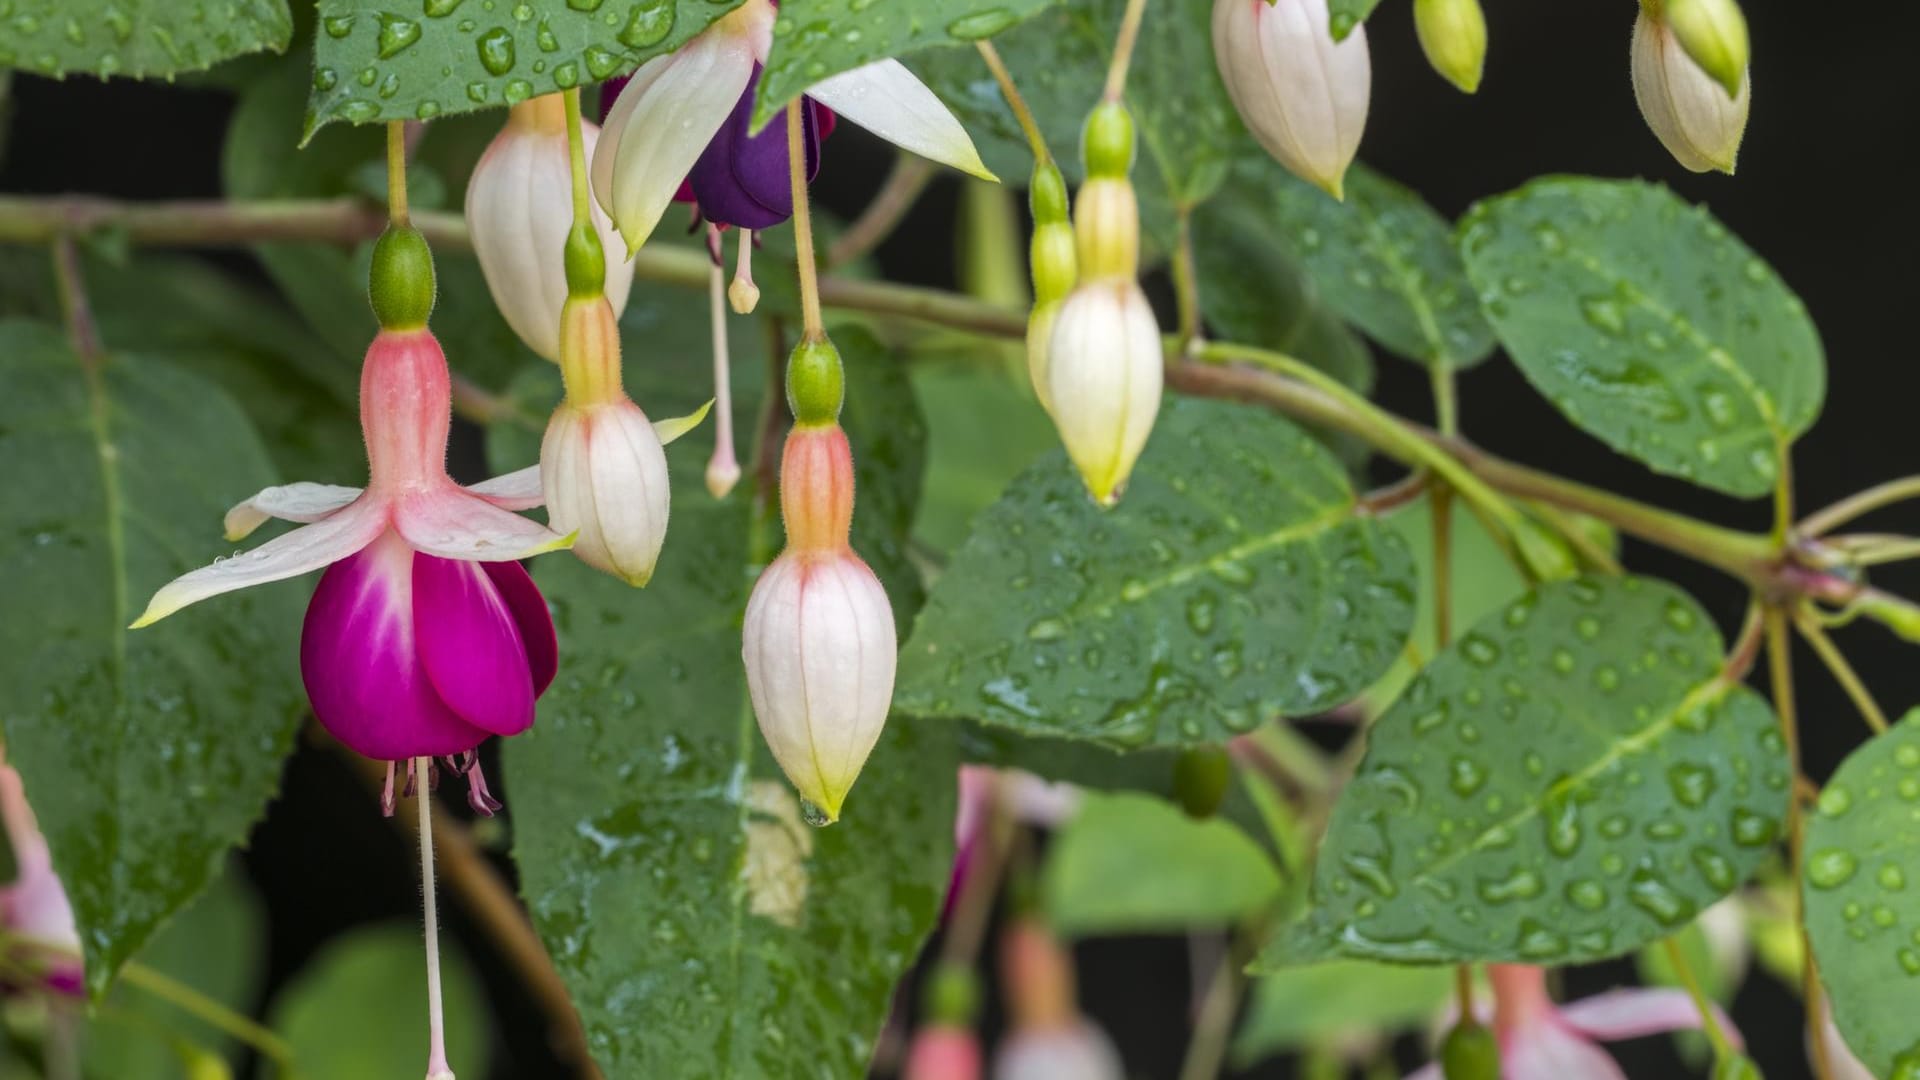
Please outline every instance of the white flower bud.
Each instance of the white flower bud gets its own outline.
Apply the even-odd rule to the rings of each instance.
[[[652,576],[668,527],[670,493],[667,465],[661,439],[640,408],[622,395],[607,403],[579,406],[564,401],[554,412],[541,447],[541,473],[551,530],[564,534],[578,532],[572,551],[588,564],[637,586],[645,585]]]
[[[1104,506],[1116,503],[1152,430],[1163,391],[1162,337],[1147,299],[1134,279],[1110,277],[1080,283],[1056,313],[1047,352],[1048,403],[1063,442],[1092,496]]]
[[[1730,98],[1720,84],[1691,58],[1666,24],[1642,11],[1636,21],[1631,53],[1632,79],[1639,107],[1652,130],[1679,163],[1695,173],[1718,170],[1732,175],[1748,118],[1751,97],[1750,74],[1742,73],[1738,94]]]
[[[494,302],[516,334],[535,352],[549,360],[557,359],[562,308],[568,297],[563,252],[573,219],[569,149],[559,96],[549,95],[518,104],[475,168],[467,189],[465,212],[475,250]],[[633,265],[621,257],[625,249],[605,212],[596,204],[590,208],[606,259],[604,292],[617,316],[627,302],[633,275]],[[596,125],[583,121],[582,132],[586,156],[591,159],[600,132]]]
[[[1019,1030],[1007,1036],[996,1053],[993,1069],[993,1080],[1120,1080],[1124,1075],[1121,1059],[1106,1035],[1090,1022],[1083,1020],[1073,1026]]]
[[[1336,43],[1330,33],[1327,0],[1216,0],[1212,20],[1213,45],[1220,74],[1240,116],[1259,143],[1288,170],[1340,198],[1345,172],[1357,152],[1370,101],[1371,66],[1364,25],[1356,25],[1346,39]]]

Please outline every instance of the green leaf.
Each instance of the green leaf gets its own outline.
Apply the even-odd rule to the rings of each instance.
[[[1500,339],[1534,386],[1579,427],[1655,469],[1734,496],[1760,496],[1773,489],[1788,444],[1811,425],[1821,408],[1825,379],[1823,347],[1802,303],[1769,267],[1704,209],[1692,207],[1664,188],[1640,182],[1553,176],[1476,205],[1462,221],[1460,241],[1466,267]]]
[[[1268,967],[1335,956],[1414,963],[1489,961],[1561,965],[1610,957],[1673,933],[1752,874],[1769,854],[1784,812],[1790,767],[1770,709],[1755,692],[1723,677],[1719,631],[1694,601],[1670,585],[1642,578],[1583,578],[1547,586],[1477,623],[1425,670],[1403,698],[1369,729],[1367,755],[1336,806],[1316,865],[1310,910],[1262,959]]]
[[[531,97],[597,82],[631,71],[648,59],[672,52],[739,4],[740,0],[646,0],[625,4],[604,4],[599,0],[465,0],[427,0],[402,14],[384,0],[321,0],[306,134],[335,119],[355,123],[423,119],[513,104]]]
[[[1249,1005],[1232,1046],[1231,1059],[1236,1069],[1246,1069],[1273,1055],[1311,1045],[1337,1044],[1352,1038],[1374,1039],[1386,1032],[1422,1026],[1438,1015],[1452,993],[1454,980],[1451,969],[1398,966],[1360,961],[1334,961],[1260,976],[1253,982]]]
[[[777,519],[755,516],[760,500],[746,487],[716,502],[701,483],[712,423],[668,448],[676,504],[658,572],[645,590],[629,590],[567,557],[540,559],[534,571],[556,614],[566,671],[542,701],[540,722],[504,748],[523,895],[582,1015],[592,1052],[608,1076],[671,1076],[699,1061],[702,1076],[853,1075],[864,1069],[894,988],[934,921],[950,867],[957,756],[951,727],[892,721],[836,824],[819,830],[803,824],[798,801],[763,745],[747,696],[740,655],[740,619],[756,570],[778,547]],[[882,575],[904,624],[917,580],[900,557],[919,484],[917,421],[902,366],[863,331],[841,325],[832,332],[848,370],[847,425],[859,471],[854,545]],[[624,321],[630,340],[643,334],[651,358],[628,369],[629,385],[653,416],[687,411],[707,398],[705,306],[637,296]],[[742,434],[754,431],[764,337],[735,320],[736,421]]]
[[[1808,826],[1802,875],[1806,930],[1832,1010],[1833,1019],[1850,1048],[1875,1076],[1907,1075],[1900,1068],[1920,1064],[1920,1045],[1913,1022],[1914,990],[1920,983],[1920,892],[1911,887],[1920,877],[1920,709],[1915,709],[1888,731],[1852,752],[1825,786]]]
[[[873,0],[786,0],[779,7],[772,45],[757,96],[752,124],[758,129],[810,86],[829,77],[877,61],[944,46],[964,46],[1000,34],[1056,0],[894,0],[877,6]]]
[[[1336,41],[1344,40],[1368,17],[1380,0],[1329,0],[1329,23],[1331,32]]]
[[[915,535],[943,553],[961,545],[975,516],[988,507],[1035,457],[1059,444],[1054,428],[1028,387],[1016,384],[1006,370],[982,365],[970,356],[965,363],[927,364],[916,357],[909,374],[925,413],[928,430],[928,470],[925,496],[919,506]],[[982,417],[993,417],[991,424],[981,423]]]
[[[5,6],[7,17],[0,20],[0,65],[46,75],[88,74],[97,76],[162,77],[202,70],[228,58],[265,49],[284,51],[292,35],[293,24],[286,0],[229,0],[213,12],[203,4],[185,4],[175,0],[18,0]]]
[[[1398,654],[1411,628],[1415,592],[1412,560],[1400,539],[1376,521],[1356,517],[1354,496],[1338,463],[1304,432],[1267,412],[1241,406],[1183,398],[1166,409],[1123,501],[1111,512],[1093,505],[1061,451],[1050,452],[985,513],[938,581],[902,656],[896,708],[923,716],[967,717],[1039,734],[1087,739],[1122,748],[1221,741],[1275,715],[1308,715],[1351,698],[1382,673]]]
[[[97,994],[165,922],[205,888],[231,847],[243,839],[273,791],[305,703],[294,669],[301,594],[293,584],[219,597],[140,632],[125,629],[155,588],[229,549],[219,538],[226,508],[276,481],[265,452],[239,407],[220,388],[160,360],[112,356],[91,374],[52,327],[7,321],[0,329],[0,473],[10,478],[0,498],[0,555],[15,574],[0,627],[0,711],[9,759],[21,773],[79,921],[90,988]]]
[[[427,985],[423,939],[417,926],[393,925],[354,931],[329,943],[277,996],[271,1014],[271,1026],[287,1040],[303,1080],[411,1080],[425,1068],[428,1024]],[[443,931],[440,950],[446,1047],[450,1065],[458,1072],[486,1076],[492,1026],[478,978],[456,941]]]
[[[1050,923],[1063,933],[1073,935],[1165,931],[1236,922],[1272,908],[1281,894],[1282,880],[1272,860],[1260,846],[1236,826],[1219,818],[1197,821],[1169,802],[1148,795],[1084,792],[1077,812],[1056,836],[1048,854],[1042,888]]]
[[[141,953],[138,962],[243,1016],[251,1012],[265,974],[265,920],[259,899],[235,865],[228,866],[207,891],[165,926]],[[193,1015],[153,995],[150,991],[123,982],[115,986],[87,1024],[82,1037],[86,1074],[99,1080],[189,1080],[178,1056],[166,1051],[171,1040],[182,1039],[233,1059],[239,1044]]]
[[[1438,367],[1465,368],[1485,359],[1494,348],[1493,332],[1480,311],[1474,286],[1467,280],[1450,223],[1411,190],[1358,163],[1347,173],[1346,202],[1336,201],[1312,185],[1264,167],[1249,200],[1269,223],[1264,231],[1299,258],[1317,287],[1321,301],[1394,353]]]

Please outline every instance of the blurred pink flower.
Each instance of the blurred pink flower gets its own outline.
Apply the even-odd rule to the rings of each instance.
[[[38,828],[18,773],[0,759],[0,810],[17,866],[16,878],[0,888],[0,918],[8,932],[32,943],[60,951],[46,963],[42,984],[45,988],[76,997],[83,993],[82,966],[78,958],[80,946],[74,915],[61,882],[54,870],[48,845]]]

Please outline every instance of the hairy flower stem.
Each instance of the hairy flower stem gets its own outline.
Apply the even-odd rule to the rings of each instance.
[[[566,119],[570,164],[571,194],[573,221],[576,228],[592,228],[591,205],[582,120],[580,90],[576,87],[565,91],[563,97]]]
[[[406,175],[407,158],[406,126],[403,121],[390,121],[387,126],[388,209],[390,222],[396,227],[407,227],[410,221]]]
[[[1050,149],[1031,111],[996,50],[989,40],[982,39],[976,42],[977,48],[999,86],[1002,94],[1028,141],[1030,150],[1038,165],[1050,164],[1053,159]]]
[[[430,1044],[426,1080],[454,1080],[454,1075],[446,1061],[436,895],[435,890],[431,800],[428,771],[433,767],[431,758],[419,757],[412,762],[418,814],[428,991]]]
[[[801,299],[804,341],[825,341],[808,197],[806,152],[800,100],[796,99],[786,108],[786,125],[793,210],[792,216]]]
[[[1104,85],[1103,100],[1111,102],[1119,101],[1124,91],[1128,70],[1143,19],[1146,0],[1128,0],[1116,38],[1114,51]]]

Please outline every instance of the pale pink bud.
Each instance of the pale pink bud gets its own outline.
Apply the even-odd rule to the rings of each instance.
[[[49,948],[77,956],[81,946],[71,906],[53,866],[48,844],[38,828],[18,773],[0,759],[0,811],[18,870],[12,882],[0,887],[0,922],[8,933]],[[31,956],[16,958],[28,964],[45,964],[44,977],[46,986],[74,995],[81,993],[81,966],[78,960],[64,957],[48,962],[43,951],[35,950]]]
[[[516,334],[535,352],[549,360],[557,360],[562,309],[569,295],[562,254],[573,223],[570,160],[563,106],[559,95],[544,95],[513,106],[506,123],[475,167],[467,190],[465,212],[474,248],[494,302]],[[597,204],[590,208],[606,259],[603,291],[617,317],[627,303],[633,274],[609,217]],[[590,160],[600,134],[596,124],[582,121],[584,152]]]
[[[1045,367],[1049,390],[1045,395],[1063,443],[1093,498],[1104,506],[1116,503],[1151,432],[1160,404],[1163,386],[1162,340],[1151,308],[1134,278],[1109,277],[1082,282],[1070,293],[1053,319]]]
[[[1344,175],[1357,150],[1369,108],[1371,69],[1364,25],[1356,25],[1345,39],[1336,43],[1330,32],[1327,0],[1215,0],[1212,23],[1215,58],[1224,83],[1242,119],[1259,143],[1286,168],[1338,198],[1342,195]]]
[[[982,1074],[981,1052],[974,1032],[964,1027],[943,1022],[922,1027],[913,1037],[902,1074],[903,1080],[979,1080]]]
[[[800,794],[829,821],[837,819],[846,796],[883,729],[892,696],[897,653],[895,625],[887,595],[874,573],[848,545],[853,499],[853,470],[845,434],[836,424],[796,426],[785,445],[780,493],[789,546],[757,580],[745,615],[743,654],[754,712],[770,750]]]
[[[1107,1036],[1090,1021],[1082,1020],[1063,1027],[1017,1030],[1004,1039],[996,1052],[993,1071],[993,1080],[1121,1080],[1124,1074],[1121,1059]]]
[[[1693,172],[1721,171],[1732,175],[1748,118],[1751,96],[1750,73],[1741,72],[1738,94],[1730,97],[1724,88],[1688,54],[1666,23],[1641,11],[1636,21],[1631,52],[1632,79],[1639,108],[1654,133],[1679,163]]]

